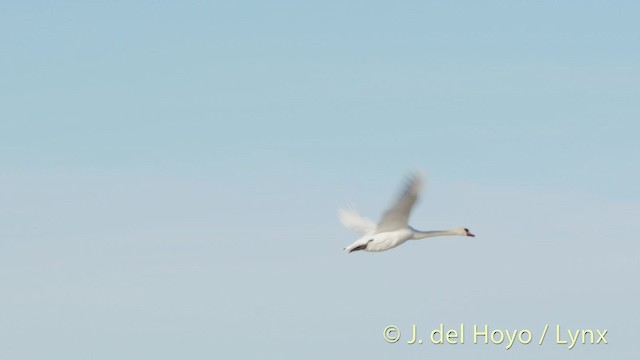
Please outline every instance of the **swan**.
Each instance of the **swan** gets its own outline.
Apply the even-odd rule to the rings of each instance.
[[[394,204],[384,213],[382,218],[377,224],[369,219],[362,216],[352,207],[348,209],[340,209],[338,216],[341,223],[347,228],[363,236],[342,250],[349,253],[361,250],[373,252],[385,251],[401,245],[407,241],[439,236],[463,236],[476,237],[466,228],[458,228],[441,231],[419,231],[408,225],[410,213],[421,190],[424,176],[418,172],[410,176],[400,196]]]

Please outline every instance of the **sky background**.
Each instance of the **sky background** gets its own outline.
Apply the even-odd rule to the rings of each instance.
[[[0,11],[0,359],[64,359],[363,358],[590,359],[631,358],[638,353],[640,249],[637,226],[640,213],[639,163],[640,5],[634,1],[409,1],[393,5],[387,2],[199,1],[30,2],[2,1]],[[448,237],[411,242],[385,253],[344,253],[340,250],[358,237],[338,224],[337,208],[353,202],[363,214],[376,220],[397,195],[404,176],[417,168],[427,172],[427,187],[410,220],[413,226],[427,231],[467,226],[477,238]],[[465,345],[406,345],[412,323],[423,335],[443,322],[447,328],[488,324],[490,329],[529,329],[534,339],[530,345],[474,345],[467,332]],[[555,345],[555,324],[565,329],[607,329],[608,345]],[[387,344],[381,334],[387,325],[399,325],[403,338],[396,344]],[[552,326],[542,347],[536,343],[545,324]]]

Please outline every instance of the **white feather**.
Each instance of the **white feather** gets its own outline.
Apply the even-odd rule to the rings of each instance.
[[[376,228],[376,224],[371,220],[360,215],[355,208],[352,207],[348,209],[339,209],[339,219],[344,226],[349,229],[361,235],[371,234],[375,232]]]

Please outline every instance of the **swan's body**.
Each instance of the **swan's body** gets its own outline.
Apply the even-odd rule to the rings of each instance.
[[[350,252],[361,250],[376,252],[388,250],[402,244],[408,240],[439,236],[457,235],[462,236],[475,236],[465,228],[459,228],[442,231],[419,231],[407,225],[409,216],[422,187],[422,175],[413,175],[409,180],[402,194],[393,206],[385,212],[382,218],[377,224],[370,220],[361,216],[353,209],[346,210],[342,208],[338,217],[344,226],[362,235],[362,237],[343,250]]]

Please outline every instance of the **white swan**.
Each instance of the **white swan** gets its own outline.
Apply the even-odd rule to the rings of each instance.
[[[459,228],[442,231],[420,231],[408,226],[409,215],[422,187],[423,178],[421,174],[414,174],[409,179],[401,195],[394,205],[385,212],[381,220],[376,224],[372,221],[359,215],[355,209],[339,209],[339,219],[344,226],[362,235],[362,237],[343,250],[350,252],[361,250],[376,252],[388,250],[402,244],[408,240],[439,236],[455,235],[475,237],[467,228]]]

